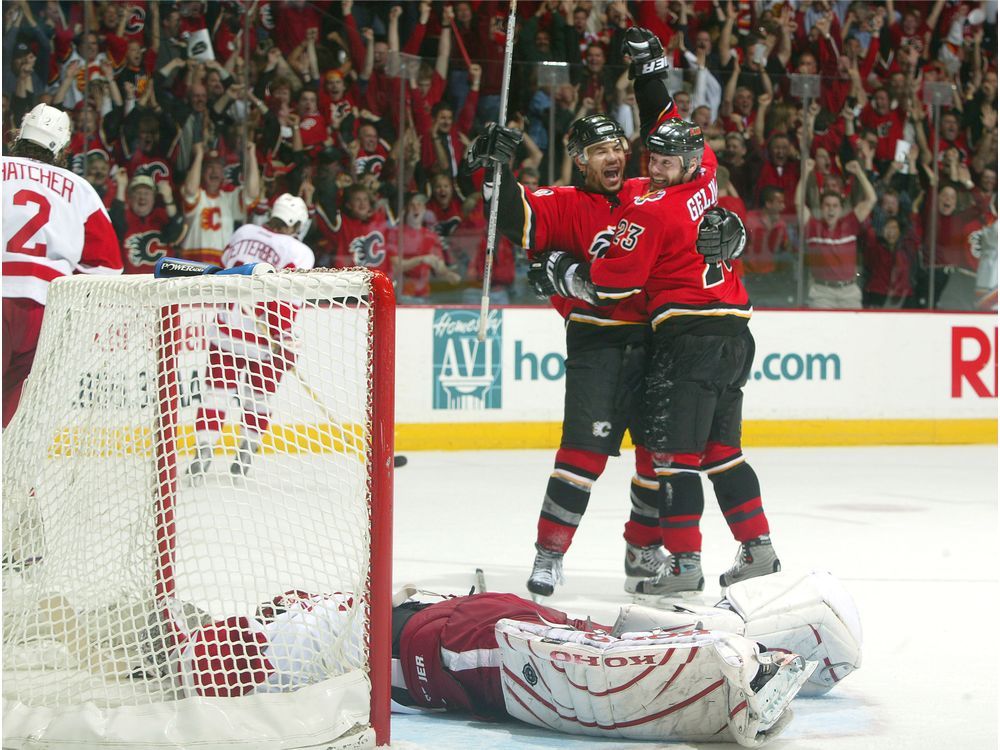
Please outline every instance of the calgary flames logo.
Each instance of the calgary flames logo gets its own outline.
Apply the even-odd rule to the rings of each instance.
[[[372,174],[378,176],[381,174],[386,159],[380,155],[372,155],[368,156],[360,156],[355,159],[355,175]]]
[[[379,266],[384,262],[386,257],[384,235],[379,231],[375,231],[356,238],[351,241],[349,248],[355,262],[359,266],[374,268]]]
[[[134,35],[139,34],[143,31],[145,24],[146,12],[144,8],[137,6],[130,7],[130,14],[127,21],[125,30],[128,35]]]
[[[600,231],[594,236],[588,249],[588,253],[591,259],[596,259],[604,256],[608,250],[614,238],[614,228],[609,226]]]
[[[160,161],[152,161],[137,166],[133,176],[147,176],[153,178],[155,182],[158,182],[169,179],[169,169],[165,163]]]
[[[434,230],[440,237],[445,238],[453,234],[458,227],[461,221],[460,217],[450,217],[439,222],[434,225]]]
[[[124,246],[130,264],[134,266],[152,265],[167,254],[168,247],[160,242],[160,231],[150,230],[130,235],[125,239]]]

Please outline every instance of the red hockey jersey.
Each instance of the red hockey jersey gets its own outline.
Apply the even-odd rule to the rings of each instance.
[[[625,206],[615,226],[609,248],[604,256],[595,260],[591,267],[591,278],[601,299],[622,300],[645,296],[654,330],[668,321],[686,327],[722,322],[721,318],[749,319],[751,309],[747,292],[728,263],[706,264],[696,247],[699,227],[705,211],[717,203],[718,190],[715,178],[717,162],[714,152],[706,147],[702,170],[697,178],[687,183],[634,198]]]
[[[495,634],[496,621],[505,618],[534,623],[569,624],[580,630],[593,630],[600,626],[568,618],[565,613],[524,600],[512,594],[481,594],[476,596],[459,597],[439,603],[417,612],[404,626],[400,640],[400,659],[408,694],[422,707],[466,711],[481,717],[502,718],[507,715],[501,684],[501,662]]]

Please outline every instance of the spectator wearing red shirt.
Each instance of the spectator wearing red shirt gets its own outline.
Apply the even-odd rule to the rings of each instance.
[[[879,172],[883,172],[888,163],[894,160],[897,141],[902,140],[908,115],[907,99],[899,102],[896,108],[892,110],[890,94],[885,88],[878,88],[871,95],[868,103],[861,111],[859,121],[862,126],[874,130],[878,137],[874,158]]]
[[[465,214],[462,201],[456,193],[453,179],[450,175],[443,173],[437,173],[430,180],[431,199],[426,206],[434,218],[434,229],[441,239],[446,251],[450,254],[450,247],[452,238],[464,220]]]
[[[365,174],[372,174],[382,179],[387,179],[387,175],[383,175],[389,162],[391,145],[379,137],[376,127],[370,123],[364,123],[359,127],[356,145],[357,151],[353,159],[353,166],[352,171],[355,178]]]
[[[325,146],[333,145],[333,141],[328,131],[326,120],[319,111],[318,104],[318,97],[315,91],[304,89],[300,92],[297,106],[298,122],[292,129],[298,132],[293,134],[293,150],[305,152],[310,160],[314,159]]]
[[[461,276],[448,267],[440,238],[434,230],[426,225],[427,209],[427,197],[421,193],[411,193],[406,200],[402,232],[402,248],[398,248],[399,234],[397,229],[390,230],[389,239],[400,264],[403,275],[403,287],[399,301],[425,301],[431,292],[430,281],[432,275],[440,278],[449,284],[456,285],[461,282]]]
[[[919,286],[918,296],[922,307],[926,305],[930,297],[930,273],[934,274],[934,294],[933,305],[935,309],[960,310],[972,309],[978,259],[973,254],[968,240],[971,233],[979,226],[976,207],[971,205],[965,190],[959,190],[955,186],[946,184],[938,191],[936,245],[932,264],[931,250],[933,234],[931,230],[932,215],[929,211],[925,212],[924,242],[922,252],[922,259],[925,272]]]
[[[890,217],[884,221],[880,233],[871,225],[865,227],[863,237],[864,279],[863,308],[913,308],[917,306],[913,282],[917,264],[917,246],[911,233],[906,233],[897,217]]]
[[[779,187],[786,195],[786,205],[793,205],[796,186],[799,179],[799,164],[793,152],[791,141],[787,135],[779,133],[772,136],[767,146],[766,158],[760,171],[755,187],[753,202],[756,206],[761,205],[760,198],[764,188],[770,186]]]
[[[954,148],[958,150],[962,163],[968,166],[972,152],[965,135],[962,131],[959,115],[954,110],[943,111],[940,117],[940,131],[939,160],[943,157],[944,152],[949,148]],[[933,150],[933,128],[928,128],[929,136],[929,145]]]
[[[322,25],[322,18],[319,12],[312,3],[304,0],[284,0],[280,2],[270,4],[275,15],[274,39],[277,45],[287,58],[294,49],[305,41],[309,29],[315,29],[319,31]]]
[[[823,309],[859,309],[862,305],[861,290],[857,282],[859,243],[862,222],[868,218],[877,201],[875,190],[858,162],[853,160],[845,164],[845,170],[854,175],[865,196],[851,209],[845,208],[845,199],[841,193],[827,190],[820,195],[819,217],[812,217],[804,197],[806,179],[815,167],[814,160],[808,159],[805,172],[796,189],[796,204],[805,235],[805,262],[810,271],[811,281],[807,301],[809,307]]]
[[[319,222],[320,231],[327,236],[333,254],[325,254],[318,259],[317,265],[321,267],[344,268],[359,266],[380,270],[393,278],[396,261],[394,245],[390,244],[388,217],[384,208],[376,206],[371,194],[363,185],[353,184],[344,189],[342,210],[338,214],[332,226]]]
[[[755,306],[786,306],[794,301],[795,291],[793,250],[785,217],[786,212],[785,193],[777,186],[768,186],[761,192],[762,208],[748,211],[744,222],[747,232],[747,246],[741,257],[744,283]]]
[[[338,70],[329,70],[323,76],[322,87],[319,92],[319,111],[328,122],[339,128],[340,123],[349,115],[357,113],[359,96],[354,85],[349,88],[342,73]]]
[[[151,177],[139,175],[129,180],[124,171],[120,169],[117,175],[117,194],[109,210],[111,221],[121,244],[124,273],[153,273],[156,262],[162,257],[176,254],[171,250],[182,238],[185,228],[183,216],[177,209],[169,181],[154,182]],[[162,198],[163,206],[156,206],[157,191]]]
[[[458,173],[458,166],[462,161],[465,147],[459,135],[470,132],[478,103],[480,78],[481,72],[478,65],[473,64],[470,68],[470,90],[456,123],[454,109],[445,101],[440,102],[432,109],[432,120],[429,127],[415,119],[416,130],[421,139],[421,165],[428,173],[440,171],[456,177]]]

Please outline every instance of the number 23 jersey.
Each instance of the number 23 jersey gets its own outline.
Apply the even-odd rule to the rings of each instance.
[[[696,245],[703,213],[717,203],[718,191],[715,176],[718,161],[711,149],[707,147],[701,171],[692,181],[633,198],[620,213],[608,251],[591,265],[591,278],[600,299],[611,301],[645,296],[654,330],[668,323],[673,330],[706,333],[744,328],[752,310],[746,290],[730,264],[723,262],[706,264]]]

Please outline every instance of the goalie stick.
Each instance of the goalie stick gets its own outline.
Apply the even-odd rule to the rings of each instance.
[[[495,249],[497,244],[497,227],[502,166],[498,162],[493,169],[494,194],[498,199],[491,202],[487,236],[487,243],[483,273],[483,286],[478,334],[478,341],[485,341],[489,308],[489,298]],[[506,118],[512,61],[514,34],[516,26],[516,12],[517,0],[511,0],[508,18],[500,101],[497,122],[501,126],[506,125]]]

